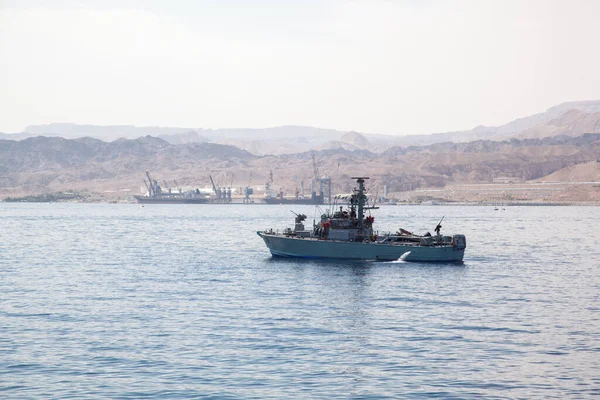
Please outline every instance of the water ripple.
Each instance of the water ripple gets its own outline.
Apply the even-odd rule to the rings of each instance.
[[[445,214],[448,228],[470,237],[464,265],[432,265],[416,263],[347,263],[271,259],[255,231],[270,226],[281,229],[291,224],[287,207],[235,206],[161,206],[0,203],[0,398],[178,398],[233,399],[328,398],[373,399],[404,398],[591,398],[600,396],[600,319],[597,315],[600,284],[597,268],[600,257],[594,228],[600,221],[598,208],[558,207],[510,207],[501,216],[484,207],[385,207],[377,219],[381,230],[427,231]],[[313,215],[312,207],[299,207],[298,211]]]

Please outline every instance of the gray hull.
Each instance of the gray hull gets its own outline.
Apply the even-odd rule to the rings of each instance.
[[[328,240],[322,240],[314,238],[299,238],[261,232],[256,232],[264,241],[273,256],[314,259],[362,260],[367,261],[394,261],[403,256],[403,261],[428,262],[459,262],[463,260],[464,248],[460,249],[452,246],[422,246],[411,244],[395,244],[371,242],[355,242]]]
[[[134,196],[134,197],[138,203],[143,204],[205,204],[209,202],[209,198],[194,198],[172,197],[165,196],[163,197],[158,197],[138,196]]]

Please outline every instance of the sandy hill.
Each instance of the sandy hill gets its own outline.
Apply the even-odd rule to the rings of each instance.
[[[362,149],[368,149],[371,145],[370,141],[363,135],[357,132],[352,131],[343,135],[340,139],[340,141],[348,143]]]
[[[591,161],[584,163],[578,164],[563,168],[538,180],[541,182],[599,182],[600,185],[600,161]]]
[[[197,131],[191,130],[189,131],[180,133],[166,134],[158,135],[158,137],[166,141],[171,144],[182,144],[202,142],[208,142],[209,139],[200,135]]]

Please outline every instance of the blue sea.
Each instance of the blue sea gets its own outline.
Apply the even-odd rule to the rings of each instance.
[[[344,399],[432,398],[527,399],[599,398],[600,390],[600,207],[552,207],[384,206],[374,212],[376,229],[396,231],[400,227],[418,233],[431,232],[443,215],[442,234],[463,233],[468,237],[464,264],[380,263],[345,263],[272,259],[256,230],[294,226],[289,206],[241,205],[0,204],[0,398],[225,399],[339,398]],[[295,206],[294,211],[308,214],[308,226],[316,214],[313,206]]]

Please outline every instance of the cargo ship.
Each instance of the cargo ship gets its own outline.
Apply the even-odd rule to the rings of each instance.
[[[298,205],[302,204],[307,205],[321,205],[325,204],[323,192],[318,193],[312,191],[312,195],[309,197],[297,196],[290,198],[284,196],[283,192],[280,192],[278,196],[274,197],[266,197],[263,201],[267,204],[291,204]]]
[[[156,180],[151,177],[147,170],[146,174],[148,181],[144,180],[147,190],[146,195],[134,195],[134,197],[138,203],[147,204],[203,204],[208,203],[211,201],[210,197],[201,192],[197,189],[185,191],[178,189],[174,192],[171,188],[167,189],[163,189]]]
[[[304,191],[304,183],[302,180],[301,184],[302,190],[296,190],[295,196],[291,197],[287,197],[282,190],[275,196],[271,192],[272,174],[269,180],[265,185],[265,194],[264,203],[269,204],[312,205],[322,205],[331,203],[331,179],[328,177],[315,177],[312,183],[311,197],[303,195]]]

